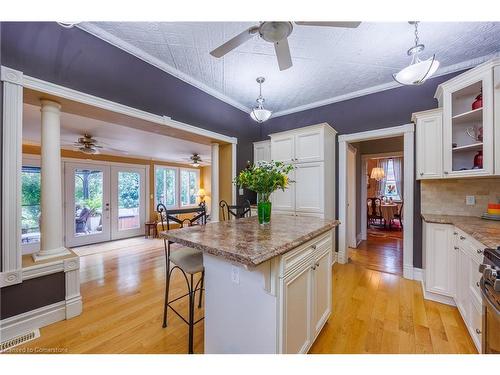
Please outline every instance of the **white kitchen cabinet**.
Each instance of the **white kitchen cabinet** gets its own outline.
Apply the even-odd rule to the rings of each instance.
[[[271,134],[271,159],[293,164],[295,168],[289,175],[290,180],[293,181],[285,191],[278,190],[272,194],[272,210],[293,215],[306,214],[316,214],[329,219],[335,218],[335,159],[336,131],[327,124],[320,124],[278,133]]]
[[[283,320],[283,353],[289,353],[293,354],[300,353],[306,353],[311,343],[312,338],[311,329],[312,291],[313,291],[312,280],[312,266],[308,263],[296,272],[284,278],[282,282]]]
[[[500,64],[494,67],[493,77],[494,81],[493,86],[494,84],[494,108],[493,112],[494,120],[494,135],[495,139],[494,143],[495,161],[495,175],[500,175],[500,145],[500,127]]]
[[[425,239],[425,283],[426,291],[450,297],[454,297],[456,284],[454,271],[456,258],[453,242],[453,226],[446,224],[424,223]]]
[[[254,142],[254,164],[258,161],[271,161],[271,149],[270,140],[265,140],[267,141]]]
[[[295,134],[287,134],[275,136],[271,138],[271,159],[274,161],[281,161],[287,163],[291,163],[295,162]]]
[[[481,298],[479,286],[480,275],[479,266],[482,262],[482,253],[485,246],[453,225],[428,223],[424,221],[423,233],[425,274],[424,281],[424,292],[425,298],[457,306],[461,316],[478,351],[481,352]]]
[[[331,291],[332,275],[331,269],[332,259],[331,242],[328,242],[326,251],[318,250],[319,255],[316,257],[315,268],[313,274],[314,302],[312,314],[312,333],[315,338],[318,335],[331,313],[332,295]]]
[[[330,316],[331,312],[332,276],[332,233],[327,233],[315,242],[289,253],[282,257],[280,269],[283,276],[280,283],[281,309],[281,348],[280,352],[289,354],[306,353]]]
[[[416,138],[416,179],[425,179],[442,178],[443,174],[442,159],[443,144],[442,137],[442,108],[416,113],[413,114],[412,120],[415,124]]]
[[[322,213],[324,208],[324,162],[318,163],[311,163],[297,164],[295,171],[295,183],[293,183],[295,192],[295,211],[298,212]]]

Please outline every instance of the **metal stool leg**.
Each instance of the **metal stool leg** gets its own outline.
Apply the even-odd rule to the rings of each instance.
[[[199,299],[198,308],[201,308],[202,304],[202,298],[204,283],[204,271],[202,271],[201,278],[200,292]]]
[[[168,304],[169,290],[171,273],[170,270],[170,262],[168,256],[166,256],[166,275],[165,296],[164,308],[163,321],[163,328],[167,327],[167,318]]]
[[[194,324],[194,305],[195,295],[193,279],[193,274],[191,274],[190,277],[190,285],[188,285],[189,291],[189,330],[188,347],[188,351],[189,355],[194,353],[193,346]]]

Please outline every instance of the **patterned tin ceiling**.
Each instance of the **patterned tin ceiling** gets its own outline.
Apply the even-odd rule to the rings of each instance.
[[[405,22],[395,23],[380,23],[364,22],[356,29],[303,26],[295,26],[289,40],[293,64],[293,68],[279,72],[273,45],[256,37],[220,59],[213,58],[209,52],[227,40],[255,23],[202,22],[175,23],[155,22],[89,22],[78,24],[80,28],[121,48],[219,98],[243,110],[253,107],[259,91],[255,77],[264,76],[263,94],[266,99],[266,107],[274,111],[276,116],[322,105],[398,86],[390,75],[410,63],[406,51],[414,42],[413,26]],[[430,56],[434,53],[441,64],[438,75],[474,66],[493,57],[500,56],[500,22],[480,23],[430,23],[422,22],[419,27],[420,41],[427,46],[423,56]]]

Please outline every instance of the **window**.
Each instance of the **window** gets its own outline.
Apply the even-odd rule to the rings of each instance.
[[[22,191],[22,195],[21,240],[22,244],[36,243],[40,241],[40,195],[41,191],[40,178],[40,167],[30,166],[23,166],[21,175]]]
[[[160,203],[162,203],[167,207],[175,207],[177,204],[176,188],[177,182],[177,168],[160,167],[156,166],[155,169],[155,206]]]
[[[389,158],[387,165],[387,175],[385,181],[384,195],[389,198],[393,198],[392,199],[400,202],[401,198],[397,189],[396,181],[395,180],[394,167],[393,160]]]
[[[196,205],[197,194],[199,187],[199,170],[181,169],[180,172],[180,196],[181,206],[187,206]]]

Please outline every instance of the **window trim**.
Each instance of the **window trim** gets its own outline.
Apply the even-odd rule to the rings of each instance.
[[[186,208],[197,207],[198,203],[186,205],[182,205],[181,198],[181,179],[180,174],[181,176],[181,171],[195,172],[197,176],[197,191],[199,191],[200,187],[200,169],[196,168],[180,167],[178,173],[178,183],[178,198],[179,196],[178,204],[179,202],[178,207],[181,208]]]
[[[23,155],[22,159],[21,168],[21,174],[22,172],[22,167],[37,167],[41,169],[41,158],[30,155]],[[35,253],[39,251],[41,242],[27,243],[23,243],[20,236],[19,240],[21,244],[21,249],[22,255],[25,255]],[[22,188],[22,181],[20,185]]]
[[[393,157],[389,158],[388,163],[391,162],[392,166],[393,174],[392,172],[394,179],[392,180],[390,180],[387,178],[384,179],[384,196],[386,196],[393,199],[394,202],[402,202],[400,193],[397,189],[397,185],[395,180],[394,169]],[[397,197],[389,196],[386,195],[387,185],[390,181],[394,181],[394,185],[397,191]],[[388,164],[388,168],[389,170],[389,166]],[[388,177],[389,173],[387,176]]]

